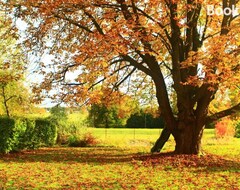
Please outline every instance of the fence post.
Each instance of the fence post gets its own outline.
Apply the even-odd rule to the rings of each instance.
[[[107,128],[105,128],[105,142],[107,138]]]
[[[136,137],[136,129],[134,127],[134,141]]]

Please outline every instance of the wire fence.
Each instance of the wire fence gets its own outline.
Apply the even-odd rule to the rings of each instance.
[[[94,128],[93,127],[92,132],[95,136],[102,138],[100,139],[118,138],[116,139],[126,138],[135,140],[136,139],[157,138],[158,138],[161,133],[162,129],[150,129],[128,128]]]

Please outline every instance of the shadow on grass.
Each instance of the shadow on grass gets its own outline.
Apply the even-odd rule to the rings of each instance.
[[[35,162],[62,163],[71,164],[78,163],[99,164],[124,163],[137,163],[147,167],[166,166],[173,168],[185,168],[183,167],[197,168],[198,170],[205,171],[216,172],[221,171],[240,172],[240,164],[239,159],[233,160],[228,159],[223,157],[209,154],[204,156],[190,155],[176,155],[172,153],[148,154],[136,153],[132,153],[130,150],[110,147],[99,147],[77,148],[62,148],[43,148],[38,150],[34,150],[24,151],[19,153],[15,153],[6,155],[0,155],[0,161],[7,162],[16,162],[20,163],[31,162]]]
[[[125,150],[111,147],[94,147],[76,148],[63,147],[59,148],[44,148],[36,150],[30,150],[24,151],[17,153],[13,153],[5,155],[1,155],[0,161],[1,160],[5,162],[50,162],[48,163],[55,162],[53,163],[61,162],[65,162],[92,163],[90,162],[105,164],[103,163],[125,162],[130,162],[135,154],[127,153]]]

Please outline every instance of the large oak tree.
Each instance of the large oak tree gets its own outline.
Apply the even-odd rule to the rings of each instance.
[[[217,8],[239,7],[239,0],[129,0],[44,0],[14,1],[8,0],[6,4],[13,10],[13,14],[28,23],[26,30],[26,39],[25,44],[29,51],[37,55],[52,54],[52,62],[39,64],[41,73],[45,75],[44,81],[38,86],[34,88],[35,92],[42,93],[56,87],[59,91],[53,97],[60,98],[66,102],[79,102],[86,98],[91,101],[97,96],[91,94],[95,85],[100,84],[105,88],[110,87],[114,90],[119,89],[122,85],[140,90],[142,84],[149,80],[148,87],[153,84],[160,109],[166,125],[161,136],[151,151],[158,151],[172,133],[176,143],[175,152],[182,154],[199,154],[202,135],[205,124],[235,112],[240,108],[239,101],[235,106],[212,115],[207,114],[209,106],[220,85],[232,89],[239,81],[240,68],[239,61],[240,45],[239,40],[240,25],[238,13],[221,15],[207,15],[207,5],[210,4]],[[176,97],[176,106],[171,105],[170,97],[174,93]],[[126,86],[126,81],[135,82],[139,85]],[[73,72],[76,77],[74,81],[68,76]],[[173,112],[173,107],[178,109]]]

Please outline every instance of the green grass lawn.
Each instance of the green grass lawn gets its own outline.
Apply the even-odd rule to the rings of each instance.
[[[162,154],[150,154],[149,151],[152,145],[159,135],[160,130],[154,129],[89,129],[97,138],[100,143],[98,147],[76,148],[58,147],[50,148],[46,148],[1,156],[0,161],[0,189],[104,189],[160,189],[195,189],[223,189],[236,190],[240,188],[240,139],[216,139],[213,130],[206,130],[204,134],[203,143],[203,148],[204,156],[174,156],[167,152],[174,150],[174,140],[171,138],[164,149]]]
[[[149,152],[151,148],[161,133],[161,129],[117,129],[111,128],[107,129],[97,128],[88,129],[100,142],[104,146],[110,146],[126,148],[135,148],[144,150],[144,152]],[[202,152],[204,152],[223,156],[232,157],[240,156],[240,139],[234,138],[230,138],[216,139],[215,134],[215,129],[205,129],[202,141]],[[162,151],[165,152],[173,151],[175,144],[172,135],[169,140],[166,144]]]

